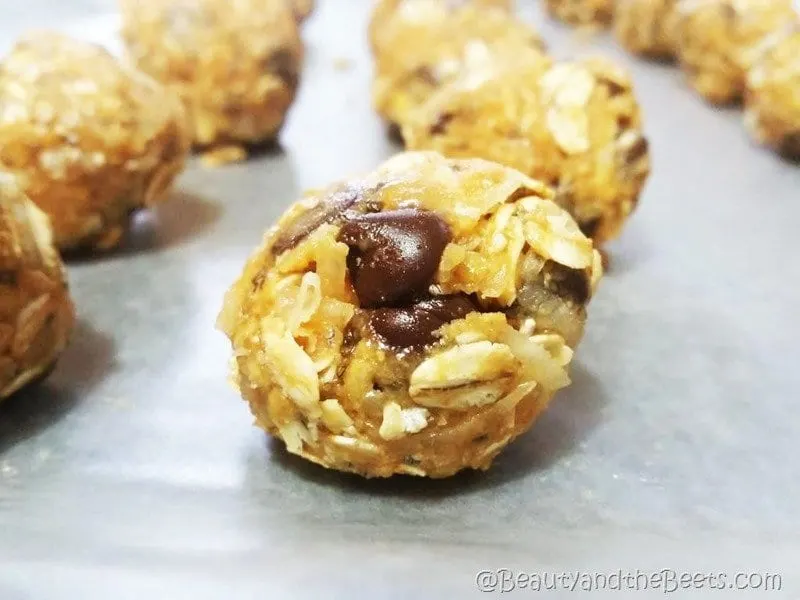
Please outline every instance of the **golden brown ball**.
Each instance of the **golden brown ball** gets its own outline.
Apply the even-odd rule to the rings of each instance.
[[[117,245],[127,227],[131,213],[164,200],[176,176],[184,167],[190,144],[184,111],[178,99],[149,77],[124,65],[101,47],[68,38],[59,34],[45,32],[30,35],[19,41],[0,64],[0,165],[16,176],[25,192],[51,219],[57,247],[65,250],[85,247],[104,249]]]
[[[552,202],[550,188],[511,169],[483,160],[448,160],[435,153],[404,153],[396,156],[371,173],[333,186],[293,205],[268,233],[227,295],[218,323],[233,343],[234,377],[259,426],[284,441],[289,451],[329,468],[378,478],[400,473],[443,478],[465,468],[486,469],[506,445],[529,428],[557,390],[569,384],[568,367],[585,325],[586,306],[602,273],[599,255],[568,214]]]
[[[47,216],[24,195],[13,176],[0,170],[0,400],[47,375],[65,348],[74,322],[74,308],[68,292],[63,265],[53,244],[52,233]]]

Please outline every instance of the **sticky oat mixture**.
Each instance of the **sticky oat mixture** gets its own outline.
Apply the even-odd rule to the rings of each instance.
[[[650,170],[648,146],[641,128],[641,116],[628,73],[609,61],[597,57],[579,61],[555,63],[544,69],[539,61],[518,60],[492,65],[489,69],[469,74],[438,92],[409,118],[401,132],[408,149],[435,150],[447,156],[461,158],[476,156],[508,165],[556,187],[556,201],[573,215],[585,233],[600,243],[616,237],[629,214],[633,211]]]
[[[52,240],[52,233],[47,216],[23,194],[13,176],[0,170],[0,401],[46,375],[64,349],[74,322],[74,308],[68,293],[63,266]]]
[[[82,247],[108,248],[117,244],[128,224],[130,212],[165,199],[175,177],[183,168],[189,150],[189,141],[184,112],[178,99],[150,78],[125,66],[101,47],[54,33],[42,32],[29,35],[18,42],[0,64],[0,166],[15,174],[26,193],[51,219],[57,246],[62,249]]]
[[[218,324],[231,340],[234,354],[233,379],[250,406],[258,425],[284,441],[289,451],[330,468],[383,477],[398,473],[444,478],[464,468],[485,469],[512,439],[529,428],[557,390],[569,384],[568,366],[583,332],[587,304],[602,273],[598,253],[567,213],[552,202],[549,187],[508,168],[482,160],[447,160],[436,153],[400,153],[369,175],[336,185],[293,205],[269,232],[226,297]]]
[[[543,43],[535,31],[502,9],[468,4],[452,10],[426,12],[424,18],[407,18],[403,12],[398,12],[382,29],[382,44],[375,54],[375,79],[373,89],[374,105],[379,114],[389,122],[399,126],[403,124],[410,113],[428,99],[434,91],[463,74],[495,62],[500,63],[520,55],[531,56],[530,60],[548,61],[543,52]]]
[[[143,70],[178,94],[188,108],[194,145],[207,150],[271,142],[275,139],[283,125],[298,88],[304,51],[292,6],[285,0],[121,0],[123,19],[123,34],[131,59]]]

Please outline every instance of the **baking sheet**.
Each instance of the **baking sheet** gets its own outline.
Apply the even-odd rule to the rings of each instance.
[[[302,89],[279,149],[241,165],[212,170],[194,164],[181,178],[172,201],[141,217],[122,252],[68,266],[80,318],[71,347],[46,385],[0,406],[0,599],[11,600],[50,598],[382,598],[479,596],[474,579],[478,570],[504,568],[528,572],[657,570],[782,572],[782,590],[768,597],[799,596],[800,510],[797,315],[800,293],[796,229],[800,218],[800,170],[750,143],[736,110],[712,110],[686,88],[675,68],[630,59],[604,35],[588,39],[544,19],[535,3],[519,0],[524,18],[536,21],[555,54],[564,57],[596,50],[631,67],[653,151],[654,171],[637,213],[611,249],[612,266],[592,305],[587,335],[578,353],[573,382],[532,430],[501,455],[492,471],[438,482],[406,478],[372,482],[329,472],[290,456],[252,427],[247,407],[227,385],[228,341],[212,327],[224,293],[265,229],[302,190],[371,168],[395,151],[369,104],[370,63],[365,40],[368,3],[361,0],[323,0],[304,30],[308,53]],[[53,0],[29,0],[0,24],[3,47],[30,24],[46,24],[113,45],[116,18],[103,0],[63,3]]]

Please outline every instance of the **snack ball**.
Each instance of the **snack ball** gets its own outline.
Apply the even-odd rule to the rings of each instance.
[[[512,58],[524,55],[546,64],[549,60],[544,53],[542,41],[532,28],[511,16],[504,10],[469,4],[447,12],[436,11],[426,12],[425,18],[405,19],[402,14],[396,15],[384,29],[384,45],[376,54],[373,99],[376,110],[390,125],[401,127],[410,113],[428,99],[432,93],[447,83],[473,70],[494,62],[503,63]]]
[[[642,131],[640,110],[627,72],[608,60],[588,57],[580,61],[555,63],[543,72],[538,62],[520,61],[497,65],[482,72],[477,72],[443,88],[409,118],[401,133],[407,146],[411,150],[434,150],[453,158],[478,157],[499,162],[549,184],[556,189],[556,202],[571,213],[585,234],[600,244],[616,237],[637,204],[650,170],[648,143]]]
[[[26,386],[46,377],[66,346],[75,318],[74,307],[69,295],[63,265],[54,244],[48,217],[26,197],[11,174],[0,170],[0,401]]]
[[[262,144],[274,141],[281,130],[298,88],[304,50],[292,6],[285,0],[122,0],[123,34],[131,58],[144,71],[171,89],[182,99],[188,111],[194,145],[202,149],[217,150],[225,147]]]
[[[586,308],[602,270],[599,254],[566,212],[552,202],[550,188],[512,169],[482,160],[449,160],[435,153],[401,153],[369,174],[330,187],[293,205],[267,234],[226,296],[218,324],[232,342],[234,357],[233,377],[260,426],[284,442],[289,451],[326,467],[376,478],[400,473],[445,478],[464,468],[486,469],[505,446],[530,427],[557,390],[569,384],[568,366],[584,329]]]
[[[56,246],[63,250],[82,248],[106,249],[117,245],[128,225],[131,213],[164,200],[175,178],[185,165],[190,145],[185,115],[179,99],[149,77],[121,63],[103,48],[54,33],[41,32],[29,35],[18,42],[0,64],[0,166],[16,175],[25,193],[51,218]]]

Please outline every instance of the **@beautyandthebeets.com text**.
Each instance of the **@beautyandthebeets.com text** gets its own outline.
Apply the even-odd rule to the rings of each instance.
[[[666,568],[654,571],[630,570],[620,570],[605,572],[574,571],[568,572],[528,572],[504,568],[480,570],[475,577],[475,583],[479,591],[507,593],[518,591],[572,591],[576,592],[609,591],[635,591],[656,590],[668,594],[686,590],[763,591],[780,591],[782,587],[782,577],[779,573],[759,572],[692,572]]]

